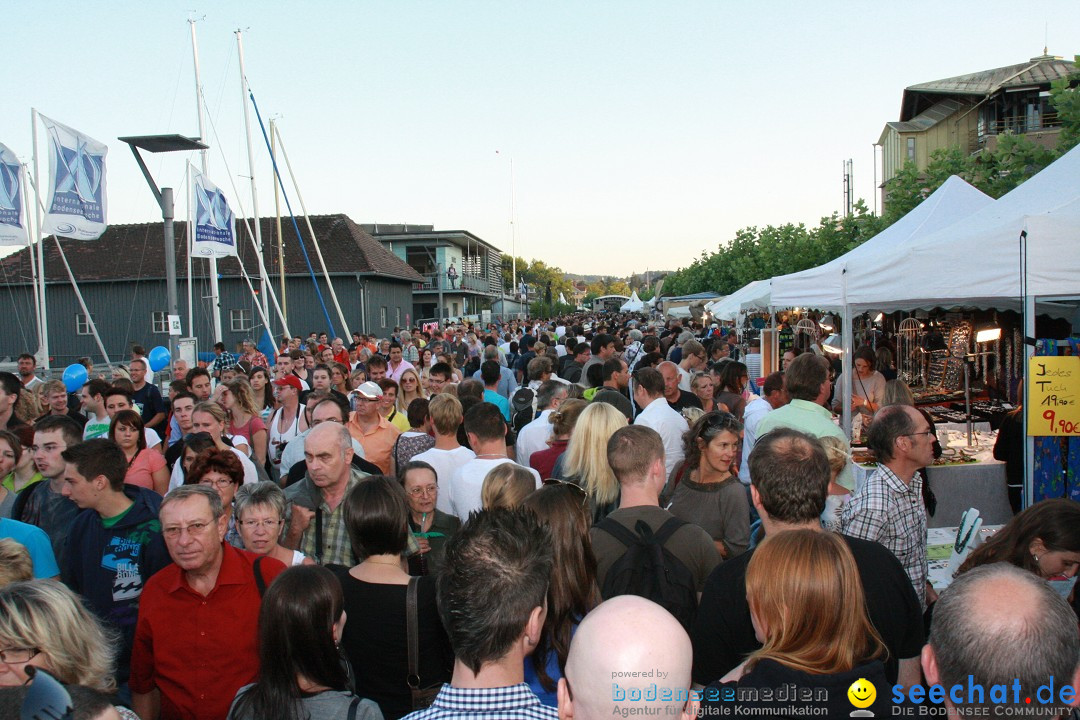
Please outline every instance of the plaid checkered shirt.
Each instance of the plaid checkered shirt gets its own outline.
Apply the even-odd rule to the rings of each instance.
[[[455,688],[448,683],[443,685],[433,703],[429,708],[409,714],[402,720],[555,720],[558,716],[556,708],[542,705],[529,686],[523,683],[506,687],[490,688]]]
[[[227,351],[224,351],[216,357],[212,364],[211,373],[216,373],[220,374],[222,370],[236,366],[238,361],[235,355]]]
[[[841,532],[846,535],[879,543],[891,551],[902,564],[921,603],[925,608],[925,589],[927,577],[927,521],[921,493],[922,477],[917,471],[910,483],[905,482],[886,466],[880,464],[877,469],[844,507],[841,520]]]

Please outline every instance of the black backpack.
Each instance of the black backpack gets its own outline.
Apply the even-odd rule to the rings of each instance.
[[[601,591],[604,600],[620,595],[637,595],[653,601],[665,608],[690,632],[697,607],[697,590],[692,572],[664,545],[674,533],[686,523],[675,517],[669,518],[655,533],[643,519],[636,522],[637,535],[609,516],[595,526],[611,535],[628,548],[608,570]]]
[[[517,433],[527,424],[533,420],[536,416],[534,404],[537,396],[533,390],[527,387],[519,387],[513,395],[510,402],[511,406],[511,425],[514,432]]]

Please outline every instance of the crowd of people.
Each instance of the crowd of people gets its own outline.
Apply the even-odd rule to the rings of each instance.
[[[1073,588],[1080,559],[1080,503],[1051,499],[1030,506],[969,557],[942,594],[927,582],[925,467],[935,459],[935,432],[899,381],[874,370],[880,354],[858,348],[854,399],[878,468],[856,486],[848,440],[834,418],[836,367],[815,347],[785,350],[781,370],[762,376],[762,355],[719,327],[615,314],[396,331],[390,339],[354,334],[350,343],[320,334],[286,339],[273,359],[246,340],[235,354],[219,342],[205,367],[176,358],[163,396],[140,347],[107,377],[93,373],[77,393],[38,377],[32,355],[20,357],[17,373],[0,374],[0,718],[54,679],[53,694],[90,717],[189,719],[595,718],[634,714],[769,714],[794,717],[813,704],[827,717],[847,717],[854,707],[884,717],[940,686],[1009,684],[1008,704],[1021,708],[1052,675],[1059,685],[1080,683],[1080,643]],[[938,705],[989,707],[989,690],[977,699],[943,692]],[[1066,715],[1077,697],[1051,694],[1047,714]],[[848,692],[861,682],[876,688],[866,699]],[[796,687],[796,699],[771,691]]]

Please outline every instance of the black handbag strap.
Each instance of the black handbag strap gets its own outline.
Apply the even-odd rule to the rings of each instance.
[[[265,556],[260,556],[254,560],[253,566],[254,578],[261,599],[266,591],[266,583],[261,571],[261,562],[264,560]]]
[[[322,527],[321,518],[322,520],[321,505],[315,507],[315,562],[319,565],[323,565],[323,550]]]
[[[408,584],[406,601],[407,619],[408,669],[407,683],[412,690],[419,690],[420,682],[418,663],[418,578],[411,577]]]
[[[356,718],[358,708],[360,701],[360,697],[354,697],[349,706],[347,720],[355,720]]]

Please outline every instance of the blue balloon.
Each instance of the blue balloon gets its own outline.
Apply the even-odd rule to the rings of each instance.
[[[171,356],[168,349],[163,346],[156,346],[148,353],[147,358],[150,370],[153,372],[157,372],[169,366],[171,360]]]
[[[83,365],[76,363],[66,367],[62,375],[62,379],[68,392],[74,393],[79,391],[86,382],[88,378],[88,374],[87,370]]]

